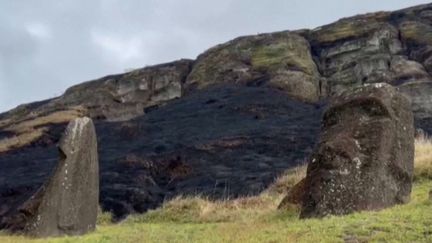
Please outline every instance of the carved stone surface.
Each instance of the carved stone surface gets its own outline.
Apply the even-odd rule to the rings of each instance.
[[[305,193],[303,197],[301,217],[305,218],[347,214],[357,211],[382,209],[393,205],[407,202],[410,197],[413,172],[414,148],[414,135],[413,116],[409,100],[390,85],[380,83],[359,88],[344,93],[332,101],[324,115],[319,143],[309,162],[305,184]]]
[[[96,135],[93,123],[91,119],[85,117],[83,118],[78,118],[70,122],[59,144],[60,159],[52,175],[46,183],[32,196],[23,203],[18,205],[9,212],[6,217],[2,218],[1,227],[8,229],[14,232],[22,232],[26,234],[38,237],[42,237],[66,235],[80,235],[95,229],[98,208],[99,196],[99,173]]]

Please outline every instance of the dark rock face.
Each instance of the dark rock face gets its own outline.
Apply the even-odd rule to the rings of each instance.
[[[69,123],[59,145],[60,159],[52,175],[44,185],[28,199],[21,204],[13,205],[9,211],[5,212],[3,217],[0,220],[0,228],[4,228],[16,232],[23,232],[30,235],[40,237],[67,235],[80,235],[95,229],[99,200],[99,172],[97,146],[96,135],[93,123],[91,119],[85,117],[76,119]]]
[[[389,85],[383,84],[374,84],[348,91],[336,98],[330,104],[323,117],[321,135],[319,143],[309,162],[306,180],[305,193],[303,199],[301,217],[304,218],[346,214],[361,210],[373,210],[380,209],[408,201],[410,197],[414,154],[414,136],[413,117],[409,100]]]

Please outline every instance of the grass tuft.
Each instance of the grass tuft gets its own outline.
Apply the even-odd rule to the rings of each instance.
[[[414,180],[425,179],[432,180],[432,139],[426,135],[422,135],[416,139],[415,144],[415,152],[414,173]]]

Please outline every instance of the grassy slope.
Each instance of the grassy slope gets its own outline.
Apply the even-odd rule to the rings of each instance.
[[[288,210],[280,211],[276,209],[279,202],[283,196],[284,187],[288,187],[300,179],[304,174],[304,169],[290,171],[266,191],[259,196],[219,202],[211,202],[200,197],[188,198],[177,198],[167,203],[160,209],[151,211],[144,215],[134,216],[119,224],[114,225],[108,222],[109,215],[105,214],[100,217],[98,228],[96,232],[80,237],[68,237],[51,239],[33,240],[24,237],[0,235],[0,242],[174,242],[345,242],[364,242],[368,241],[403,242],[432,242],[432,203],[428,198],[429,191],[432,187],[432,144],[430,140],[422,139],[416,141],[415,180],[411,202],[405,205],[401,205],[377,212],[363,212],[341,217],[329,217],[324,219],[298,220],[298,209],[294,207]]]

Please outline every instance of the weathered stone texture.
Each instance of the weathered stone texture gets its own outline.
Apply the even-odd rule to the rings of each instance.
[[[15,148],[22,147],[41,139],[42,135],[49,130],[50,125],[66,123],[77,117],[87,116],[95,120],[124,121],[145,114],[148,109],[162,105],[168,101],[181,97],[183,92],[183,84],[194,61],[183,59],[178,61],[138,69],[122,74],[108,76],[71,87],[61,96],[48,100],[22,105],[6,113],[0,115],[0,129],[11,133],[15,136],[0,139],[0,153]]]
[[[289,190],[287,194],[282,200],[278,206],[278,209],[286,209],[290,208],[291,205],[301,205],[305,191],[306,180],[302,179],[301,181],[296,184]]]
[[[414,146],[414,134],[413,117],[409,100],[390,85],[382,84],[374,84],[348,91],[337,97],[331,102],[323,117],[320,141],[310,160],[307,172],[305,192],[303,199],[301,217],[305,218],[346,214],[362,210],[375,210],[401,203],[406,203],[410,197],[413,168]]]
[[[92,120],[86,117],[76,119],[70,122],[59,144],[60,158],[58,164],[49,180],[32,196],[20,205],[18,205],[9,212],[1,220],[0,226],[15,232],[22,232],[29,235],[40,237],[67,235],[80,235],[86,233],[95,229],[97,215],[99,202],[99,172],[96,135],[94,126]]]
[[[101,118],[109,120],[128,120],[145,113],[144,108],[156,105],[182,96],[183,83],[191,68],[192,61],[185,59],[169,63],[146,67],[141,69],[137,69],[124,74],[108,76],[97,80],[77,85],[68,89],[59,101],[51,102],[50,106],[60,106],[83,105],[88,111],[88,115],[92,117]]]
[[[238,38],[224,44],[219,45],[207,51],[199,56],[186,82],[186,90],[201,89],[210,85],[229,83],[234,84],[240,84],[258,86],[270,86],[284,91],[292,97],[305,101],[314,102],[320,98],[320,75],[310,53],[310,47],[308,41],[304,38],[297,34],[292,32],[277,32],[279,33],[263,34]]]

